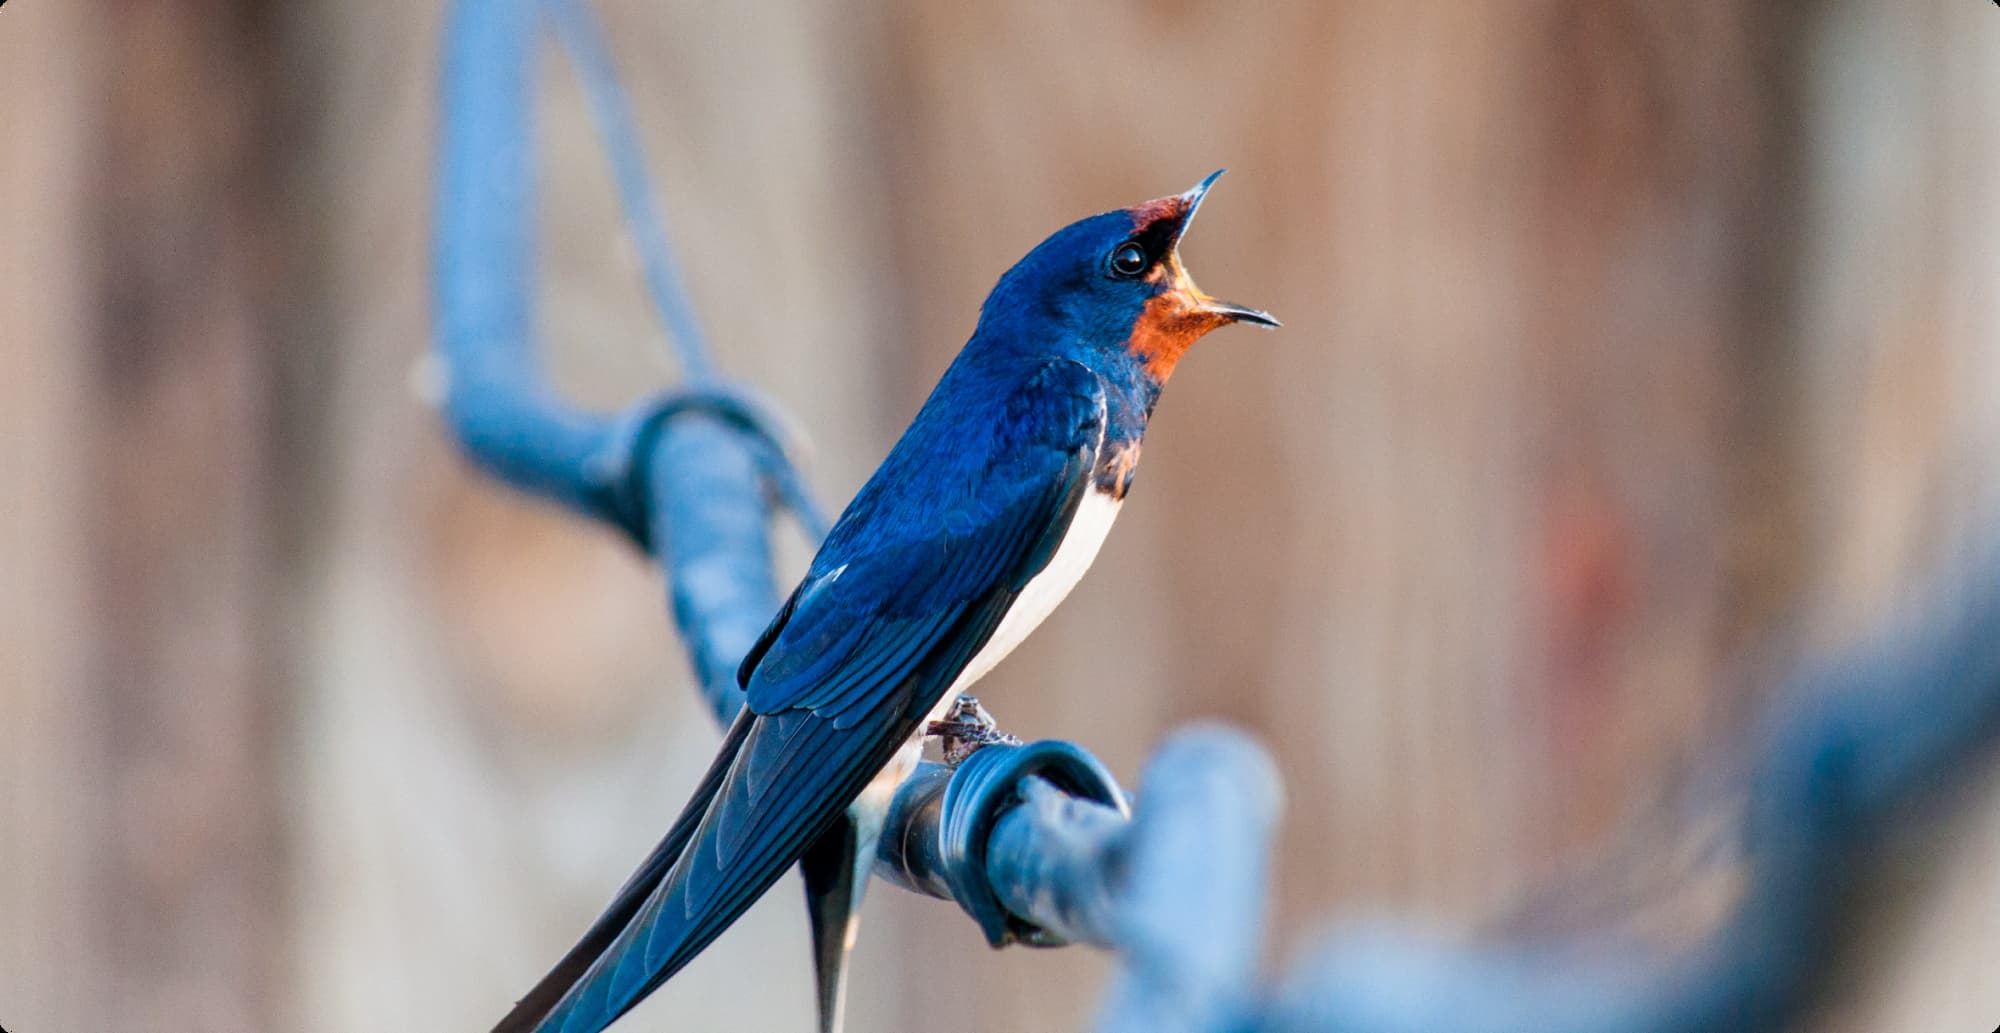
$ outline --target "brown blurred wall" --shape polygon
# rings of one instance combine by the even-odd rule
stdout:
[[[1386,911],[1457,931],[1476,927],[1703,762],[1758,702],[1742,660],[1769,636],[1828,643],[1873,617],[1992,510],[2000,389],[2000,15],[1980,4],[1386,4],[708,5],[601,3],[705,317],[727,368],[775,394],[817,438],[816,483],[836,501],[857,487],[962,341],[992,278],[1051,228],[1231,168],[1186,249],[1204,287],[1284,316],[1280,334],[1231,331],[1208,341],[1167,392],[1133,506],[1071,604],[981,691],[1013,732],[1086,742],[1129,780],[1166,729],[1205,716],[1247,724],[1276,750],[1290,790],[1273,917],[1281,949],[1338,916]],[[565,946],[667,823],[714,745],[668,631],[658,579],[620,542],[469,475],[412,389],[426,337],[427,224],[437,5],[21,2],[0,17],[0,1025],[16,1030],[480,1030]],[[1982,967],[2000,944],[1998,811],[1976,791],[1886,849],[1825,1030],[1986,1028],[2000,1002]],[[606,406],[674,375],[638,287],[576,81],[553,53],[544,76],[543,326],[566,386]],[[949,906],[881,888],[870,901],[853,992],[855,1029],[1029,1031],[1082,1028],[1109,968],[1089,951],[991,953]],[[634,1028],[808,1028],[810,983],[796,887],[786,885],[630,1021]]]
[[[287,320],[309,311],[316,292],[309,255],[289,226],[309,214],[290,193],[300,170],[284,104],[296,99],[278,19],[266,5],[211,0],[155,2],[21,5],[0,15],[6,157],[0,164],[6,231],[4,394],[7,496],[4,695],[8,868],[0,1020],[27,1029],[269,1029],[286,1013],[293,928],[284,913],[289,854],[281,800],[295,772],[285,763],[296,673],[288,669],[302,606],[296,531],[315,477],[299,447],[316,405],[287,393],[286,371],[325,345],[293,338]]]

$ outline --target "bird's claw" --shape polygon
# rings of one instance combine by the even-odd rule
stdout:
[[[999,730],[992,716],[973,695],[961,695],[943,719],[927,723],[925,734],[939,738],[944,762],[949,767],[956,767],[980,749],[990,745],[1021,745],[1023,740]]]

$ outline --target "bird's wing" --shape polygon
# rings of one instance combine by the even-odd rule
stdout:
[[[661,846],[575,952],[494,1033],[597,1033],[693,958],[767,889],[885,765],[988,638],[1016,596],[1051,557],[1081,499],[1106,422],[1101,381],[1081,364],[1056,359],[1037,368],[966,442],[942,471],[914,467],[934,430],[922,416],[832,531],[809,575],[745,661],[742,674],[749,702],[699,791]],[[595,951],[596,958],[578,975],[577,962]],[[619,925],[607,946],[599,931]],[[677,855],[661,870],[666,851]]]

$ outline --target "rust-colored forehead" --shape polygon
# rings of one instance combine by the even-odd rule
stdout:
[[[1177,221],[1185,215],[1188,203],[1183,195],[1172,195],[1142,203],[1127,209],[1134,219],[1135,229],[1141,231],[1163,220],[1171,222]]]

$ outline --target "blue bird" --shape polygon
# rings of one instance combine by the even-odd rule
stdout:
[[[1232,322],[1279,326],[1266,312],[1216,300],[1197,288],[1180,261],[1176,246],[1220,170],[1184,193],[1081,219],[1050,236],[1001,277],[982,308],[975,332],[890,453],[836,522],[802,580],[739,667],[748,700],[695,793],[664,838],[573,950],[495,1027],[495,1033],[598,1033],[681,969],[802,858],[814,907],[823,1030],[839,1025],[839,969],[888,798],[917,763],[925,729],[1047,617],[1090,566],[1130,486],[1147,425],[1166,381],[1195,339]]]

